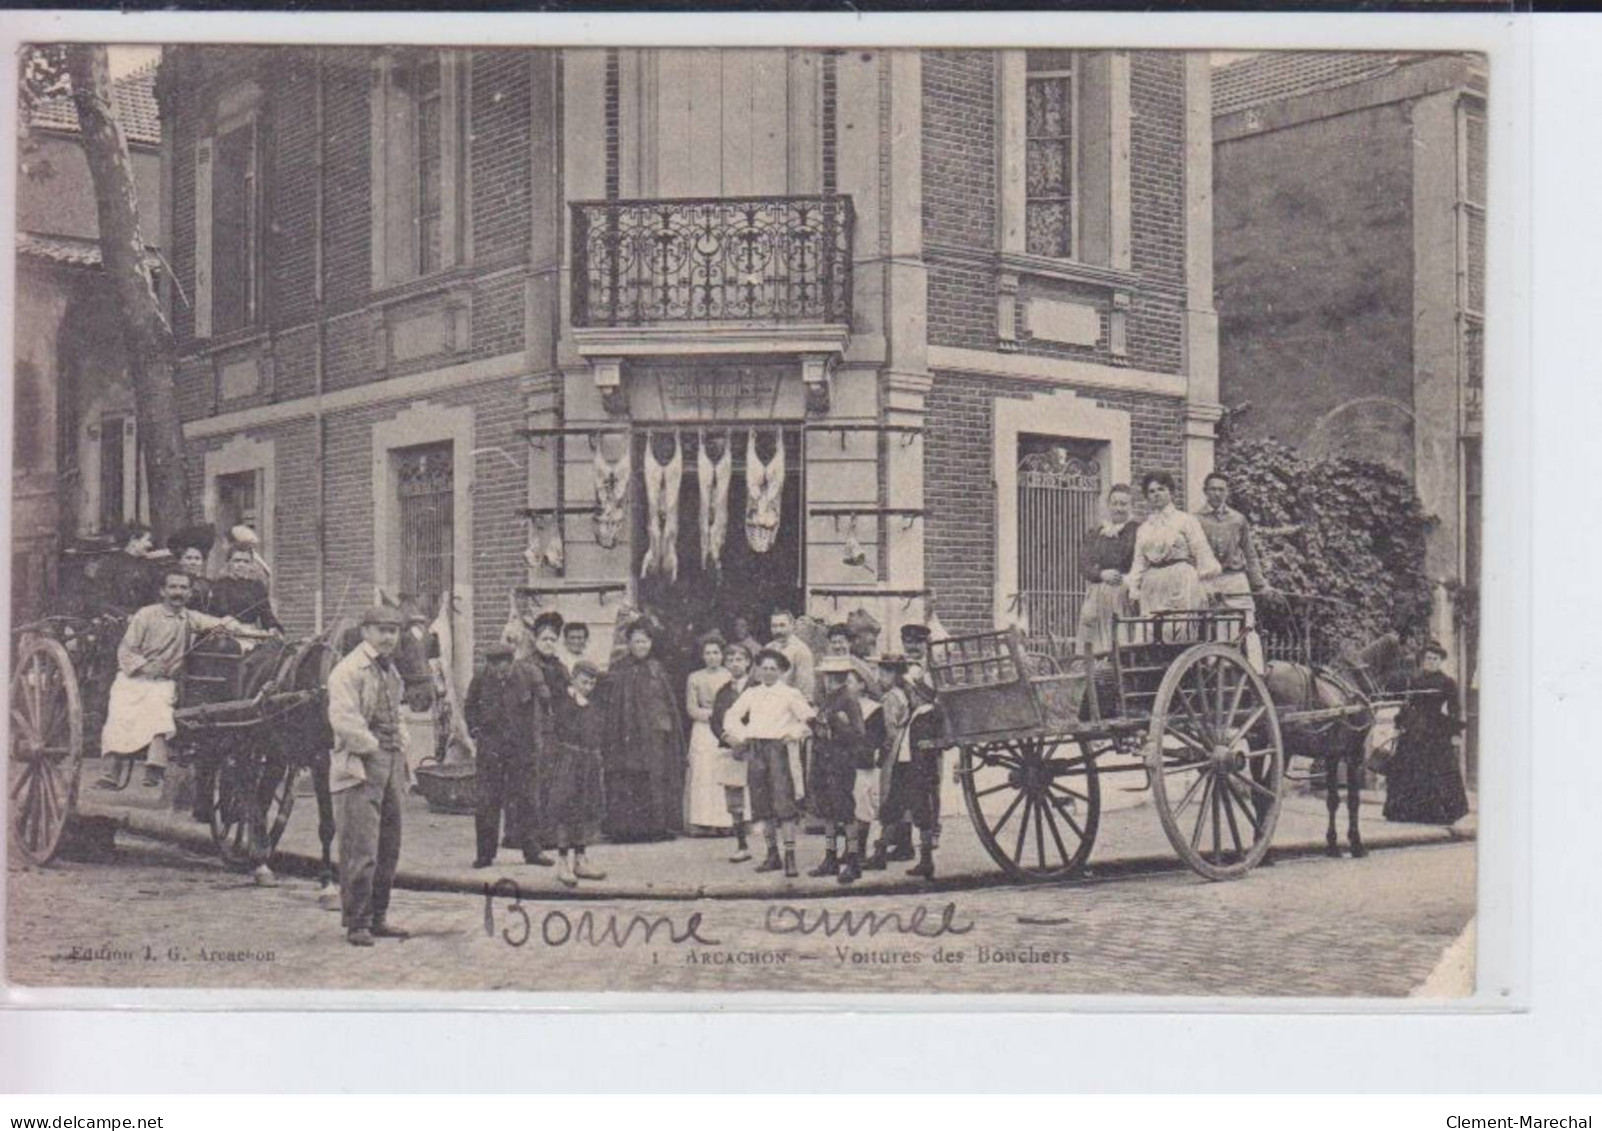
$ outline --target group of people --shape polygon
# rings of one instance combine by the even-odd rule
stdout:
[[[188,654],[202,649],[241,655],[262,640],[281,637],[281,626],[273,613],[268,591],[260,577],[253,533],[243,532],[229,545],[227,574],[213,580],[206,575],[206,562],[216,536],[210,526],[185,527],[169,539],[167,555],[154,555],[150,529],[136,524],[123,531],[121,551],[103,561],[94,578],[90,599],[95,610],[129,615],[117,652],[118,668],[112,684],[101,739],[101,754],[114,760],[99,785],[110,790],[124,787],[138,754],[146,752],[144,786],[159,789],[170,761],[170,741],[177,731],[174,716],[178,677]],[[205,800],[196,796],[197,817]]]
[[[894,860],[911,859],[911,828],[920,832],[920,854],[911,874],[932,878],[939,827],[939,753],[920,748],[919,739],[932,737],[934,691],[922,666],[930,630],[914,623],[901,629],[904,652],[876,656],[879,627],[867,613],[829,627],[827,653],[818,658],[796,633],[793,615],[780,609],[771,617],[772,640],[766,647],[709,633],[701,642],[702,667],[689,676],[685,699],[690,723],[684,817],[691,832],[734,832],[733,864],[751,860],[746,815],[762,829],[766,852],[755,870],[797,876],[796,837],[804,816],[821,824],[827,849],[810,876],[833,876],[846,885]],[[881,833],[870,856],[867,842],[875,824]]]
[[[699,640],[701,667],[689,675],[682,702],[656,649],[661,629],[646,615],[624,624],[606,671],[586,658],[589,630],[550,611],[511,623],[501,642],[489,648],[465,698],[464,717],[477,749],[475,867],[490,867],[500,846],[516,848],[532,864],[555,867],[565,885],[605,878],[586,853],[600,838],[618,842],[664,839],[678,834],[734,836],[733,863],[750,861],[750,825],[760,826],[768,848],[757,869],[796,875],[795,842],[800,819],[806,814],[827,829],[828,847],[815,875],[836,874],[846,883],[890,860],[912,859],[911,828],[923,834],[917,874],[931,876],[938,831],[938,767],[915,751],[914,721],[926,715],[934,696],[920,665],[929,630],[915,624],[902,631],[907,654],[877,656],[878,625],[864,613],[830,629],[828,654],[818,658],[799,634],[789,610],[773,613],[769,643],[756,643],[743,617],[732,624],[734,640],[714,631]],[[877,821],[884,830],[871,856],[866,852],[870,828]]]
[[[1175,612],[1203,611],[1215,604],[1244,612],[1249,659],[1261,670],[1263,656],[1255,634],[1256,596],[1271,596],[1276,592],[1263,576],[1247,517],[1229,505],[1230,488],[1226,476],[1215,472],[1204,480],[1205,507],[1193,514],[1177,508],[1175,479],[1164,471],[1146,474],[1140,484],[1149,509],[1146,518],[1138,522],[1131,517],[1133,493],[1125,483],[1109,489],[1107,520],[1086,534],[1084,572],[1088,585],[1078,624],[1081,649],[1100,655],[1112,649],[1115,619]]]
[[[1204,479],[1205,505],[1193,514],[1177,509],[1175,480],[1165,472],[1144,475],[1141,485],[1149,509],[1145,520],[1131,518],[1132,493],[1128,485],[1116,484],[1109,492],[1106,521],[1086,534],[1084,574],[1089,586],[1081,609],[1078,638],[1081,650],[1100,655],[1112,650],[1116,618],[1203,610],[1213,606],[1243,611],[1247,659],[1256,670],[1264,671],[1264,658],[1256,627],[1256,598],[1277,593],[1263,575],[1248,518],[1229,504],[1230,485],[1226,476],[1215,471]],[[1463,731],[1457,683],[1441,669],[1447,654],[1438,642],[1429,641],[1421,654],[1421,671],[1411,681],[1408,704],[1396,719],[1400,738],[1388,770],[1385,816],[1388,820],[1451,825],[1469,811],[1455,744]]]

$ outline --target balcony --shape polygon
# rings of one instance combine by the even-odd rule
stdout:
[[[854,212],[849,196],[814,196],[596,201],[572,203],[572,324],[575,329],[598,331],[639,328],[696,333],[714,327],[848,327],[851,319]]]

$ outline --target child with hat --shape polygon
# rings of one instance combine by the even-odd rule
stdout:
[[[835,875],[841,883],[852,883],[861,875],[860,860],[866,832],[858,829],[857,776],[862,768],[875,766],[877,752],[872,748],[865,713],[878,707],[865,695],[872,676],[866,664],[853,656],[828,655],[819,663],[818,672],[825,682],[825,695],[814,730],[811,803],[814,814],[829,823],[827,849],[822,863],[808,874],[816,877]],[[841,838],[844,842],[844,867],[836,847]]]
[[[604,787],[601,748],[607,720],[593,700],[600,673],[595,664],[581,658],[574,665],[570,679],[556,707],[553,749],[550,761],[549,815],[559,855],[557,878],[569,888],[581,880],[604,880],[607,874],[591,865],[586,856],[586,847],[599,838],[604,810]]]
[[[899,728],[905,727],[912,710],[911,682],[923,679],[923,665],[931,632],[924,624],[908,623],[898,630],[903,652],[894,655],[897,663],[893,672],[886,672],[880,697],[888,696],[892,687],[899,685],[900,692],[894,704],[887,703],[885,726],[892,743]],[[916,855],[912,842],[912,826],[906,806],[906,789],[893,793],[891,787],[894,757],[887,764],[883,796],[888,807],[893,800],[899,809],[886,812],[882,831],[886,843],[883,851],[877,852],[870,863],[882,868],[886,861],[897,862],[912,860]]]
[[[922,741],[937,734],[938,716],[934,712],[934,694],[922,665],[922,653],[931,633],[922,625],[903,626],[901,639],[918,654],[889,656],[880,661],[888,683],[883,699],[885,742],[882,776],[884,834],[872,859],[864,866],[872,871],[884,868],[887,861],[911,859],[910,830],[915,826],[919,832],[918,863],[908,874],[932,879],[939,828],[940,754],[919,749]]]
[[[771,647],[758,652],[756,670],[759,682],[748,688],[730,706],[725,717],[725,734],[733,746],[746,748],[747,787],[753,818],[763,824],[768,853],[756,871],[769,872],[783,869],[787,878],[797,877],[794,847],[798,809],[796,782],[800,777],[799,767],[793,766],[789,750],[806,736],[815,711],[798,689],[781,681],[791,664],[783,652]],[[782,864],[778,848],[781,838],[784,848]]]

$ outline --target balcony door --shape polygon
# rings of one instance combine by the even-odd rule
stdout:
[[[635,125],[641,141],[637,163],[627,151],[623,156],[622,195],[660,198],[778,196],[822,192],[820,111],[822,66],[819,52],[778,49],[688,49],[640,52],[637,75],[625,79],[621,96],[627,108],[629,87],[656,92],[654,103]]]

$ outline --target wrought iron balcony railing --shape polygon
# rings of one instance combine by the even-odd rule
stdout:
[[[573,275],[572,323],[577,327],[611,327],[724,320],[784,323],[850,323],[853,214],[849,196],[813,196],[595,201],[571,204]]]

